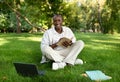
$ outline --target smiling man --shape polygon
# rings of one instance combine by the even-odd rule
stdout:
[[[53,24],[54,26],[49,29],[44,33],[41,43],[41,50],[43,55],[42,58],[41,63],[44,63],[48,61],[46,60],[51,60],[53,61],[52,65],[52,69],[55,70],[62,68],[63,68],[67,65],[83,64],[83,61],[81,59],[77,59],[77,57],[82,50],[84,46],[84,42],[81,40],[76,41],[76,38],[71,29],[67,27],[63,26],[62,27],[63,19],[61,15],[54,15],[53,20]],[[63,39],[65,38],[69,39],[67,40],[60,41]],[[61,44],[63,45],[58,45],[59,42],[63,42]]]

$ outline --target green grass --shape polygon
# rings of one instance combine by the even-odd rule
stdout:
[[[51,70],[51,63],[41,64],[39,63],[41,59],[40,43],[42,35],[42,34],[37,33],[39,34],[0,34],[0,82],[93,82],[95,81],[91,81],[89,78],[81,76],[81,74],[85,72],[87,70],[100,70],[104,72],[107,75],[111,76],[112,78],[111,80],[107,80],[103,82],[120,82],[120,39],[120,35],[107,35],[91,33],[75,33],[77,39],[81,39],[85,42],[85,46],[83,50],[79,55],[78,57],[83,59],[86,63],[85,63],[82,65],[77,65],[72,67],[68,66],[63,69],[62,69],[55,71]],[[16,71],[13,65],[13,62],[19,62],[32,63],[36,64],[39,70],[45,70],[46,72],[47,73],[43,76],[33,77],[35,78],[25,77],[19,76],[16,72]]]

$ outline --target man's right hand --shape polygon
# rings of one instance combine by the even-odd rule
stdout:
[[[57,47],[58,46],[56,42],[55,44],[50,45],[50,47],[54,48],[53,49]]]
[[[61,44],[66,47],[71,46],[72,41],[70,44],[68,41],[65,41]]]
[[[62,38],[58,41],[58,44],[62,44],[60,45],[66,47],[67,47],[72,45],[72,41],[69,39],[64,37]],[[60,42],[61,43],[59,43],[59,42]]]

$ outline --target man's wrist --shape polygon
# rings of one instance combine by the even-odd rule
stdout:
[[[57,47],[58,46],[55,42],[55,44],[50,45],[53,49]]]
[[[53,43],[54,47],[55,47],[59,46],[55,43],[54,45]]]

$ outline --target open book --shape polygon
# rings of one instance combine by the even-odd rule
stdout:
[[[92,70],[90,71],[86,71],[86,73],[89,77],[91,80],[99,81],[111,79],[111,77],[104,74],[102,71],[98,70]]]
[[[56,44],[59,46],[63,46],[62,43],[66,41],[71,44],[71,40],[68,38],[64,37]]]

